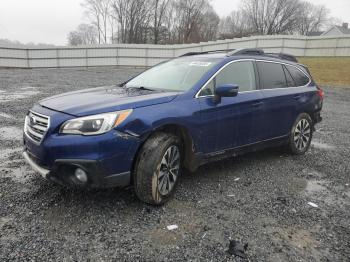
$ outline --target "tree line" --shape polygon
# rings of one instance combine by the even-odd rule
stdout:
[[[82,45],[116,43],[137,43],[172,44],[193,43],[228,38],[258,35],[292,34],[307,35],[311,32],[319,30],[332,21],[329,15],[329,11],[322,5],[315,5],[309,2],[300,0],[242,0],[240,7],[229,15],[221,18],[215,11],[209,0],[84,0],[82,6],[90,23],[79,25],[77,29],[69,33],[68,40],[70,45]]]

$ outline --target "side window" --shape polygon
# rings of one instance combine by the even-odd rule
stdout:
[[[203,88],[199,94],[199,96],[207,96],[214,95],[215,84],[213,83],[215,83],[215,79],[212,80]]]
[[[215,87],[220,85],[227,84],[235,84],[239,86],[239,91],[241,92],[255,90],[256,88],[255,75],[254,66],[253,62],[249,61],[243,61],[239,62],[235,62],[227,66],[211,81],[203,88],[199,94],[199,96],[204,96],[213,95]]]
[[[286,79],[285,76],[282,65],[277,63],[263,62],[257,62],[259,70],[259,75],[261,80],[261,84],[263,89],[283,88],[287,87]]]
[[[289,87],[295,87],[296,85],[289,71],[287,70],[285,66],[283,66],[283,67],[285,74],[288,88]]]
[[[239,62],[235,62],[231,64],[226,67],[217,75],[216,80],[216,86],[227,84],[235,84],[239,86],[239,92],[250,91],[256,89],[255,74],[254,65],[252,61],[243,61]]]
[[[295,67],[293,66],[286,66],[287,70],[289,71],[291,75],[294,80],[295,84],[295,86],[302,86],[306,85],[309,81],[309,79],[305,74]]]

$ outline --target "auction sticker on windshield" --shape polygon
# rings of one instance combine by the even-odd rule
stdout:
[[[201,66],[206,67],[212,64],[211,63],[211,62],[193,61],[195,62],[192,62],[188,65],[193,66]]]

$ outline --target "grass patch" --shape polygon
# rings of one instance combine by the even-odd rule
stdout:
[[[350,87],[350,57],[299,57],[298,60],[301,63],[305,65],[309,68],[314,79],[319,85],[324,86]]]

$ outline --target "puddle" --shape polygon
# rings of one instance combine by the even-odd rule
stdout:
[[[28,165],[24,164],[24,160],[21,156],[22,147],[17,147],[15,148],[7,148],[1,149],[0,154],[0,177],[5,178],[11,178],[15,182],[21,183],[25,183],[30,180],[35,172],[30,169]]]
[[[20,91],[10,92],[1,90],[0,95],[0,102],[7,102],[19,99],[29,98],[28,97],[36,95],[40,93],[37,89],[36,87],[22,87],[21,89],[20,87]]]
[[[0,129],[0,139],[3,140],[14,140],[21,141],[23,136],[23,131],[20,129],[16,127],[12,126],[6,126],[1,128]]]
[[[308,181],[305,189],[309,194],[313,194],[321,192],[327,190],[326,186],[324,181],[311,180],[309,181]]]
[[[319,179],[319,180],[323,178],[324,176],[325,175],[317,171],[314,170],[307,173],[307,179]]]
[[[350,191],[345,190],[345,192],[343,187],[334,187],[332,191],[331,189],[326,186],[330,183],[329,181],[319,180],[309,180],[305,188],[305,194],[313,199],[311,202],[318,203],[316,204],[323,203],[324,203],[329,206],[336,206],[339,208],[343,208],[345,204],[346,205],[348,201],[345,197],[350,197]]]
[[[14,119],[14,117],[8,114],[1,112],[0,113],[0,117],[11,119]]]
[[[11,179],[15,182],[24,184],[25,183],[30,180],[33,176],[32,175],[34,171],[29,171],[26,165],[22,165],[21,167],[15,168],[2,168],[0,173],[0,177],[6,178],[10,178]]]
[[[315,141],[312,141],[311,145],[316,148],[326,150],[334,150],[335,148],[335,146],[324,143],[319,142]]]
[[[23,149],[21,147],[18,147],[14,148],[2,148],[0,152],[0,161],[2,161],[7,159],[14,153],[19,152]]]
[[[29,86],[27,87],[22,87],[19,89],[24,90],[36,90],[37,88],[38,87]]]

